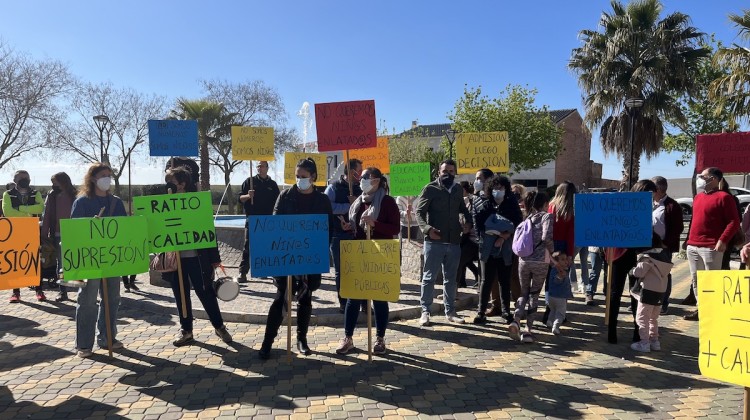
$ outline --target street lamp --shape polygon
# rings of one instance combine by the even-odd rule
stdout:
[[[100,151],[100,162],[104,163],[104,151],[103,136],[103,132],[110,121],[109,117],[105,115],[101,114],[93,117],[96,126],[99,131]]]
[[[450,128],[445,131],[445,134],[449,143],[449,158],[452,159],[453,147],[453,145],[455,141],[455,130],[454,130]]]
[[[624,103],[630,117],[630,161],[629,165],[628,188],[629,192],[632,188],[634,183],[633,180],[634,146],[634,138],[635,126],[635,118],[645,101],[641,98],[628,98]]]

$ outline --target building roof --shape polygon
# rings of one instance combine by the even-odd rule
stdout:
[[[418,125],[417,127],[407,130],[399,134],[398,136],[417,137],[441,137],[445,135],[446,130],[451,128],[451,123],[442,123],[440,124]],[[570,109],[552,110],[548,112],[555,124],[557,124],[571,114],[578,111],[574,108]]]

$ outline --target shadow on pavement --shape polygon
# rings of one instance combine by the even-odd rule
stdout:
[[[126,417],[116,414],[120,409],[114,406],[80,397],[74,396],[56,406],[47,407],[39,405],[33,402],[23,401],[18,402],[14,400],[12,393],[7,386],[0,386],[0,407],[3,407],[2,415],[9,415],[13,418],[57,418],[78,419],[87,418],[90,414],[95,412],[100,414],[102,418],[113,419],[126,419]]]

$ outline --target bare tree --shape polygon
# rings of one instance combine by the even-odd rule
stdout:
[[[64,97],[71,87],[73,79],[66,65],[54,60],[35,60],[24,54],[17,53],[4,44],[0,42],[0,168],[26,153],[44,147],[51,128],[57,124],[62,114],[59,108],[59,100]]]

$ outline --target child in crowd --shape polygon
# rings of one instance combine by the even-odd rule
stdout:
[[[554,335],[560,335],[560,328],[566,316],[568,299],[573,298],[571,286],[569,279],[569,271],[573,261],[564,250],[552,252],[551,259],[551,266],[548,279],[549,288],[547,292],[548,303],[550,310],[547,325],[552,331]]]
[[[669,274],[673,265],[663,251],[664,246],[658,235],[654,234],[652,241],[653,247],[639,254],[636,266],[628,273],[637,279],[635,286],[631,290],[631,294],[638,302],[636,317],[636,322],[639,328],[640,341],[635,342],[630,346],[633,350],[641,352],[657,351],[661,349],[659,340],[658,327],[658,319],[663,297],[666,290]]]

